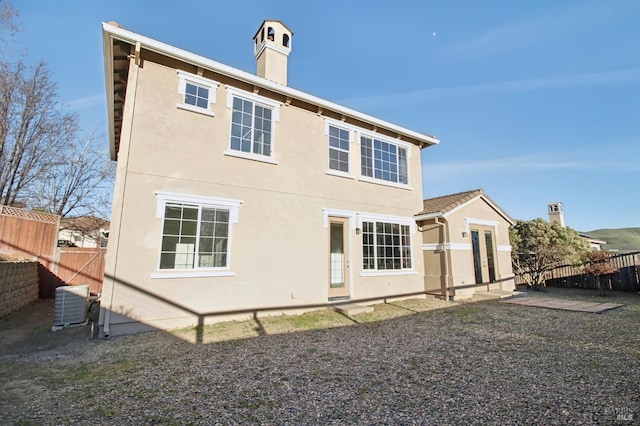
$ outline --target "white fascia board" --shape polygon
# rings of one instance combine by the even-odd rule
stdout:
[[[139,42],[143,48],[170,57],[209,69],[221,74],[294,98],[299,99],[317,106],[334,111],[354,118],[416,139],[429,145],[434,145],[440,143],[437,138],[402,127],[340,105],[289,87],[281,85],[247,72],[229,66],[141,35],[108,23],[103,22],[103,40],[107,41],[113,38],[134,44]],[[113,73],[105,75],[107,79],[112,77]],[[104,58],[111,62],[112,56]]]
[[[501,216],[508,222],[513,226],[515,226],[516,222],[505,215],[505,214],[502,209],[497,206],[485,197],[481,196],[484,201],[489,205]]]
[[[414,218],[416,221],[427,220],[444,217],[442,212],[437,212],[435,213],[431,213],[420,215],[415,216]]]

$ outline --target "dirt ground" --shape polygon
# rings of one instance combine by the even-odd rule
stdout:
[[[52,331],[54,301],[39,301],[0,321],[0,424],[132,424],[559,424],[613,424],[622,418],[625,424],[637,424],[640,408],[637,393],[640,376],[639,364],[640,296],[635,293],[609,293],[604,301],[625,305],[600,315],[515,305],[492,300],[459,303],[424,298],[377,305],[375,312],[348,317],[327,309],[298,316],[280,316],[180,330],[90,340],[90,325]],[[593,290],[552,289],[528,296],[587,301],[602,301]],[[203,339],[193,344],[198,333]]]
[[[0,356],[10,354],[18,355],[36,352],[55,350],[63,347],[80,345],[91,338],[91,323],[76,326],[72,326],[56,331],[52,331],[55,301],[42,299],[20,309],[20,310],[0,319]],[[94,305],[91,310],[90,317],[97,320],[98,307]]]

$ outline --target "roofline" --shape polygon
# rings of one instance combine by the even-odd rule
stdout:
[[[111,38],[106,36],[108,35],[104,25],[115,28],[114,26],[103,22],[103,53],[104,59],[105,85],[107,100],[108,117],[109,145],[110,156],[111,160],[117,160],[117,155],[115,143],[114,94],[113,67],[113,43]]]
[[[501,216],[514,227],[518,223],[509,216],[499,207],[493,202],[482,192],[465,202],[458,205],[445,213],[441,211],[433,213],[429,213],[420,215],[415,217],[416,220],[425,220],[432,219],[438,217],[446,218],[457,211],[473,201],[479,198],[481,198]]]
[[[315,105],[389,130],[412,138],[429,145],[434,145],[440,143],[437,138],[408,129],[354,110],[335,103],[265,79],[252,74],[150,38],[133,32],[112,24],[103,22],[102,24],[105,61],[105,77],[107,84],[107,98],[109,110],[110,142],[110,148],[112,159],[114,159],[115,150],[113,104],[113,81],[109,82],[113,77],[113,40],[116,39],[133,44],[140,43],[140,47],[172,58],[205,68],[226,76],[290,97],[296,98]]]
[[[444,218],[445,216],[441,211],[439,212],[431,213],[413,216],[416,221],[424,220],[428,220],[438,218]]]

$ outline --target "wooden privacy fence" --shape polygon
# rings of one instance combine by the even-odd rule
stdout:
[[[618,270],[616,273],[602,277],[602,284],[610,283],[610,289],[614,290],[633,291],[640,291],[640,252],[631,253],[614,255],[610,258],[611,262]],[[591,275],[583,273],[583,268],[586,264],[580,265],[564,265],[556,268],[549,272],[549,276],[546,280],[546,285],[551,287],[570,288],[598,289],[596,278]],[[516,276],[516,284],[526,284],[522,276]]]
[[[38,257],[51,262],[57,243],[57,239],[60,220],[60,216],[17,208],[8,206],[0,205],[0,252],[33,258]]]
[[[54,298],[56,288],[62,285],[72,285],[89,284],[91,293],[101,293],[104,268],[104,259],[105,249],[99,248],[58,248],[57,244],[60,221],[60,216],[0,205],[0,252],[16,257],[24,257],[39,261],[39,298]]]
[[[66,248],[60,248],[59,259],[54,266],[56,275],[63,281],[70,285],[90,285],[90,293],[97,294],[101,292],[105,262],[105,249],[101,248]]]

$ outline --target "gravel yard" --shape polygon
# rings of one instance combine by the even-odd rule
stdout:
[[[417,299],[376,306],[376,312],[350,318],[328,310],[295,317],[263,318],[258,322],[228,323],[205,327],[200,334],[191,328],[170,333],[157,332],[97,341],[88,340],[89,330],[83,326],[52,333],[45,314],[28,323],[27,332],[20,335],[15,329],[38,310],[53,308],[51,303],[41,302],[0,321],[0,424],[441,424],[640,424],[640,296],[636,293],[612,293],[603,301],[627,305],[600,315],[513,305],[493,300],[461,303]],[[531,297],[551,297],[601,301],[594,291],[551,289],[546,293],[530,293]],[[197,334],[205,344],[192,344]]]

